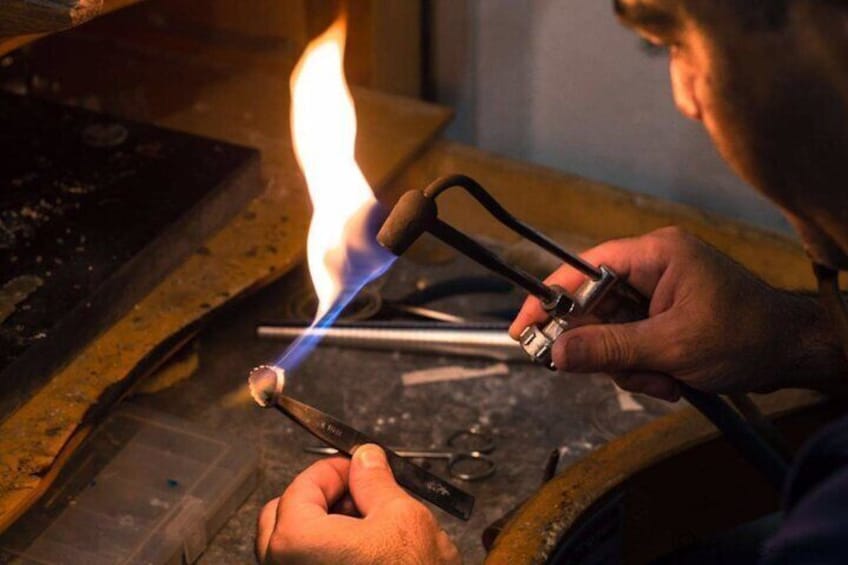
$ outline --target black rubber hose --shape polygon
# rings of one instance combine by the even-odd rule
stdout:
[[[729,443],[741,452],[749,462],[757,468],[772,484],[779,492],[782,488],[788,471],[788,463],[781,454],[762,438],[746,420],[718,395],[697,390],[686,384],[679,383],[682,397],[699,411],[723,433]]]

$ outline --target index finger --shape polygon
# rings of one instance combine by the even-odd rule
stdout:
[[[303,521],[328,515],[331,506],[347,492],[350,463],[350,459],[339,457],[334,457],[318,461],[296,476],[292,482],[282,495],[277,510],[277,527],[287,520]]]
[[[620,277],[627,280],[639,291],[650,297],[657,283],[659,270],[655,268],[656,257],[649,258],[653,253],[649,245],[639,243],[640,237],[607,241],[579,255],[584,259],[595,265],[604,265],[610,268]],[[549,314],[545,311],[537,298],[530,296],[526,300],[510,327],[509,332],[513,339],[517,339],[523,330],[530,325],[542,322],[549,318]],[[546,284],[560,286],[570,292],[574,291],[587,279],[584,274],[567,265],[563,265],[544,280]]]

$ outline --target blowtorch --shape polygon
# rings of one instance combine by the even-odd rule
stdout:
[[[554,370],[551,354],[553,343],[571,326],[591,318],[610,323],[625,323],[647,318],[649,300],[608,267],[593,265],[562,248],[554,241],[509,213],[475,179],[458,174],[438,178],[422,190],[411,190],[403,194],[389,214],[377,236],[378,242],[397,256],[403,254],[424,232],[428,232],[472,260],[507,279],[538,298],[549,317],[545,323],[526,327],[520,335],[519,344],[532,360]],[[509,264],[482,244],[440,219],[436,202],[438,196],[453,187],[461,187],[503,225],[550,253],[586,276],[586,280],[572,293],[556,285],[548,285],[518,267]],[[783,455],[721,397],[695,389],[679,381],[681,396],[713,423],[741,453],[780,490],[787,472],[788,464]],[[737,402],[764,427],[764,421],[746,397]],[[768,430],[766,435],[773,437],[775,432]]]

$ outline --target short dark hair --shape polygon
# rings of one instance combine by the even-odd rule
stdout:
[[[745,20],[745,24],[752,28],[776,28],[781,27],[786,23],[789,0],[730,0]]]
[[[702,15],[706,9],[722,8],[735,13],[740,18],[741,24],[745,29],[756,30],[765,30],[781,28],[787,20],[788,6],[794,0],[686,0],[686,5],[694,15]]]
[[[719,7],[736,13],[740,19],[742,26],[747,29],[754,31],[761,30],[776,30],[782,28],[788,20],[790,8],[802,0],[683,0],[693,14],[703,13],[706,8],[714,8]],[[848,12],[848,0],[808,0],[820,4],[826,4],[830,7],[837,8]]]

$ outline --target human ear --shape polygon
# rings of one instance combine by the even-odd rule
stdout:
[[[701,109],[695,93],[695,73],[672,54],[669,65],[671,86],[674,100],[678,109],[684,116],[697,121],[701,121]]]

